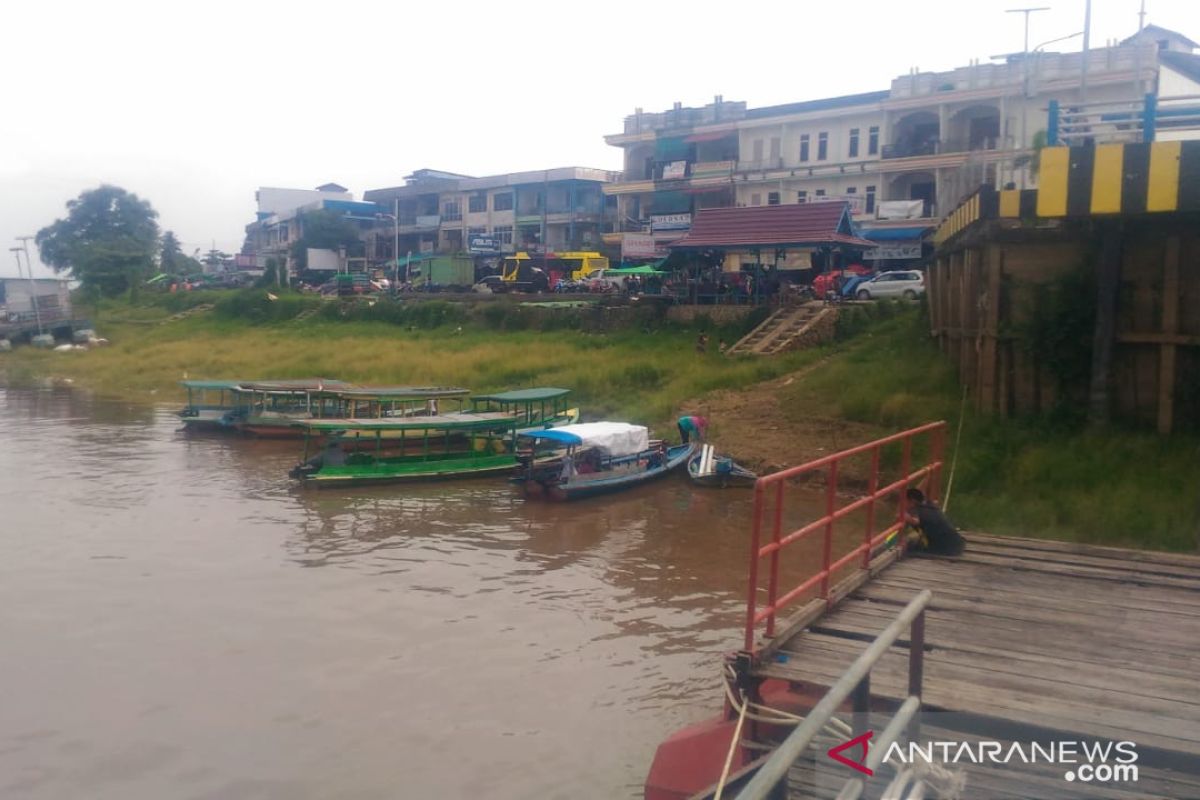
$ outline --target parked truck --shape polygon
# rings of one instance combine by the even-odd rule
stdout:
[[[504,285],[504,291],[519,292],[546,292],[550,287],[549,277],[546,271],[537,266],[545,261],[540,258],[532,258],[524,252],[505,257],[501,264],[501,274]]]
[[[470,291],[475,282],[475,267],[473,258],[463,255],[439,255],[420,263],[421,278],[416,282],[418,286],[426,290],[441,291]]]

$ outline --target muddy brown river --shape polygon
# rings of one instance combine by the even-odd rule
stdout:
[[[739,646],[750,491],[693,489],[682,474],[609,498],[564,505],[523,500],[502,480],[301,492],[286,476],[300,444],[182,436],[170,411],[101,401],[67,390],[0,390],[0,798],[255,798],[515,798],[638,797],[656,745],[669,733],[718,710],[720,653]]]

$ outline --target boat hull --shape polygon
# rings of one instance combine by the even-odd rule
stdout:
[[[231,422],[232,409],[201,409],[190,411],[186,410],[178,414],[185,430],[195,432],[220,432],[233,433],[235,429]]]
[[[690,458],[687,467],[689,478],[697,485],[710,488],[751,488],[755,485],[758,475],[734,463],[731,470],[727,472],[713,472],[703,475],[698,473],[701,456],[698,452]]]
[[[502,475],[513,472],[519,466],[516,458],[510,454],[454,457],[426,461],[393,463],[385,460],[376,463],[330,466],[325,466],[314,472],[299,475],[303,485],[318,488],[390,484],[412,482],[438,481]]]
[[[665,462],[662,466],[646,469],[623,471],[609,475],[603,472],[590,475],[581,479],[577,477],[568,482],[551,485],[541,484],[535,481],[526,481],[526,493],[532,495],[540,493],[557,500],[572,501],[625,490],[662,477],[686,463],[696,450],[697,445],[693,443],[668,448]]]

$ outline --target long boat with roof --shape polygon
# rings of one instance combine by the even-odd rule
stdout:
[[[427,417],[445,413],[448,404],[456,411],[462,411],[470,390],[456,387],[425,387],[403,386],[380,387],[358,386],[337,381],[306,380],[302,381],[266,381],[243,383],[237,388],[243,408],[234,424],[245,434],[267,438],[299,438],[304,432],[295,426],[296,422],[312,419],[380,419],[396,417]]]
[[[668,446],[662,441],[651,441],[646,426],[617,422],[593,422],[525,432],[518,437],[519,456],[522,461],[522,471],[516,479],[527,494],[548,496],[556,499],[573,500],[627,489],[661,477],[686,463],[696,450],[697,443]]]
[[[241,385],[241,381],[217,380],[184,380],[179,383],[187,391],[187,403],[178,413],[186,431],[212,431],[233,432],[238,408],[237,388]]]
[[[579,408],[571,406],[569,399],[572,390],[554,387],[533,387],[490,394],[474,395],[470,400],[472,413],[497,411],[517,417],[517,433],[577,423],[580,415]]]
[[[513,445],[516,429],[516,418],[504,412],[416,417],[399,417],[368,419],[309,419],[295,422],[294,426],[305,435],[304,460],[289,473],[306,485],[321,487],[375,484],[477,477],[511,473],[519,464]],[[325,439],[324,447],[314,457],[309,457],[314,443]]]

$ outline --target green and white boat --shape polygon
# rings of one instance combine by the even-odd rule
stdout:
[[[433,416],[440,412],[439,405],[453,405],[456,410],[463,410],[469,390],[457,387],[361,386],[331,380],[307,379],[309,380],[244,382],[237,387],[239,410],[234,424],[241,433],[262,438],[296,438],[304,434],[294,423],[312,419],[379,419],[396,417]]]
[[[368,419],[308,419],[293,424],[305,434],[304,460],[289,473],[305,485],[321,487],[377,484],[491,476],[513,472],[519,464],[513,448],[518,418],[503,412],[465,413],[449,415]],[[321,451],[310,457],[315,442]],[[318,443],[323,437],[327,440],[322,448]]]
[[[177,413],[187,431],[213,431],[232,432],[236,430],[234,425],[239,407],[237,390],[242,382],[225,380],[184,380],[179,383],[187,391],[187,405]]]
[[[475,395],[470,398],[472,413],[501,412],[517,418],[517,434],[577,423],[581,414],[577,407],[571,407],[569,397],[571,390],[553,387],[535,387],[491,394]]]

